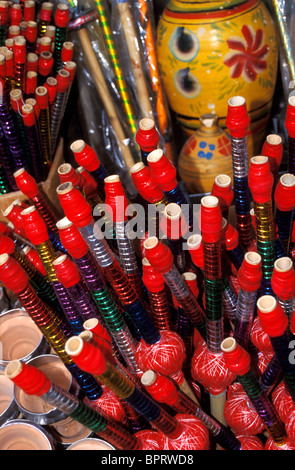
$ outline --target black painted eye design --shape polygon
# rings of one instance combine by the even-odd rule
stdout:
[[[195,58],[199,51],[199,41],[196,35],[189,30],[183,27],[177,27],[173,32],[170,38],[169,43],[169,48],[174,57],[179,60],[184,62],[191,61]]]
[[[195,76],[190,73],[189,66],[176,72],[174,76],[174,83],[175,87],[180,94],[187,98],[194,98],[199,95],[201,90],[201,86],[198,80]]]

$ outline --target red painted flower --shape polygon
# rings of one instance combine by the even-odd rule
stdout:
[[[264,36],[263,32],[260,28],[255,32],[251,26],[245,25],[242,28],[243,39],[242,37],[233,36],[229,39],[227,41],[230,51],[225,55],[223,63],[230,68],[230,74],[232,78],[237,78],[241,76],[243,77],[245,81],[252,82],[256,79],[257,75],[265,70],[267,66],[267,63],[265,59],[269,51],[269,45],[263,44]]]

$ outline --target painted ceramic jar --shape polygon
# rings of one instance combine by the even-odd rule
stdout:
[[[246,99],[248,113],[251,119],[248,142],[250,155],[259,154],[265,135],[265,129],[269,119],[276,82],[278,57],[278,44],[274,22],[263,0],[226,0],[208,1],[170,0],[164,10],[157,27],[157,49],[159,65],[164,86],[170,106],[185,133],[190,136],[198,127],[200,116],[207,113],[215,113],[219,119],[219,125],[224,129],[229,97],[240,95]],[[252,151],[253,141],[257,148]]]
[[[187,190],[191,193],[207,193],[211,191],[216,176],[220,174],[225,174],[232,178],[231,136],[226,130],[219,127],[216,115],[209,114],[200,116],[200,128],[193,133],[188,139],[181,150],[178,161],[178,170],[181,180],[185,182]]]

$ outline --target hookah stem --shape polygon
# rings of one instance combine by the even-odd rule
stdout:
[[[223,277],[222,275],[223,299],[223,308],[224,312],[232,323],[233,324],[235,323],[236,317],[236,312],[238,300],[238,297],[234,289],[230,280],[224,275]]]
[[[174,382],[168,377],[158,374],[151,370],[144,373],[141,378],[142,383],[153,398],[161,403],[166,403],[176,411],[176,413],[190,414],[195,416],[203,422],[218,444],[222,446],[226,450],[241,450],[241,444],[232,431],[217,420],[204,412],[193,400],[180,390]]]
[[[49,206],[49,205],[43,196],[39,191],[35,196],[30,197],[30,201],[36,208],[42,217],[46,225],[52,232],[56,233],[58,232],[57,227],[56,228],[57,217],[53,212]]]
[[[9,148],[8,143],[2,129],[2,125],[0,121],[0,149],[1,167],[3,167],[8,183],[8,188],[11,190],[17,190],[17,186],[14,179],[13,174],[14,170],[13,159]]]
[[[265,369],[259,378],[259,382],[262,389],[264,391],[267,393],[271,390],[273,386],[282,380],[282,372],[280,362],[276,354],[274,354],[272,358],[270,360]]]
[[[36,99],[40,109],[39,118],[39,122],[40,136],[43,153],[44,159],[44,164],[49,165],[51,161],[51,140],[50,117],[50,112],[49,103],[48,90],[44,87],[37,87],[35,91]]]
[[[106,327],[122,356],[125,360],[131,371],[137,373],[139,369],[134,358],[136,349],[134,341],[125,321],[120,312],[105,282],[101,277],[95,264],[91,253],[88,251],[85,255],[74,259],[81,275],[85,282]]]
[[[263,273],[262,290],[263,294],[272,294],[271,280],[275,258],[274,237],[274,228],[272,207],[272,201],[270,200],[265,203],[256,203],[254,200],[254,208],[256,227],[257,250],[262,259],[262,269]]]
[[[175,439],[181,435],[182,427],[179,422],[162,408],[138,386],[117,368],[109,363],[95,345],[85,342],[81,337],[71,337],[66,344],[66,349],[77,365],[83,369],[88,369],[99,381],[115,393],[121,400],[125,401],[132,407],[158,430],[167,436],[168,438]]]
[[[234,331],[233,335],[236,340],[243,348],[247,349],[249,344],[251,331],[252,327],[255,310],[257,295],[257,291],[251,292],[246,291],[240,288],[238,295],[238,299],[234,324]]]
[[[54,407],[58,408],[70,417],[120,449],[140,450],[142,444],[137,437],[129,433],[127,429],[116,422],[108,419],[79,399],[50,381],[43,372],[33,366],[22,363],[19,361],[11,361],[8,365],[5,371],[8,377],[28,394],[40,396],[44,401]]]
[[[109,56],[112,64],[115,77],[117,81],[118,89],[119,93],[121,97],[124,109],[126,114],[126,118],[133,136],[136,132],[136,122],[131,104],[130,99],[127,92],[128,88],[126,85],[124,77],[119,62],[118,56],[114,42],[112,32],[109,26],[104,6],[102,0],[95,0],[96,5],[98,10],[100,21],[106,45],[109,52]]]
[[[66,42],[68,33],[68,28],[66,27],[62,27],[56,26],[55,34],[54,53],[54,58],[53,75],[56,76],[58,72],[62,67],[63,63],[61,57],[62,47],[64,42]]]
[[[11,190],[5,169],[4,165],[1,162],[0,165],[0,195],[9,193]],[[1,150],[0,153],[1,155]]]
[[[32,175],[35,179],[37,183],[44,181],[45,177],[44,172],[44,162],[43,150],[40,145],[39,134],[33,107],[29,104],[25,104],[22,108],[24,123],[25,121],[25,132],[27,140],[30,153],[33,170]],[[33,120],[29,118],[33,116]]]
[[[50,125],[51,145],[52,157],[56,149],[58,137],[62,121],[65,111],[67,95],[67,91],[70,85],[70,75],[68,71],[62,69],[58,72],[57,81],[57,89],[56,94],[54,100],[50,109]]]

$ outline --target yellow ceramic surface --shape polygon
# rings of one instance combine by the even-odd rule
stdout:
[[[178,169],[181,180],[186,183],[187,190],[191,193],[206,193],[211,192],[215,177],[220,174],[225,174],[232,178],[231,138],[227,131],[220,128],[217,123],[217,117],[212,115],[201,115],[200,122],[200,127],[195,133],[190,136],[180,152],[178,163]]]
[[[251,121],[249,140],[250,147],[251,133],[261,146],[265,135],[265,128],[268,122],[277,76],[278,48],[274,22],[265,4],[260,0],[199,1],[177,0],[170,0],[159,21],[157,31],[157,53],[163,83],[170,106],[186,134],[190,135],[198,128],[200,116],[207,113],[215,113],[218,117],[220,126],[224,128],[229,98],[236,95],[242,95],[246,100],[247,108]],[[249,155],[253,152],[249,148]],[[255,151],[260,151],[259,146]]]

